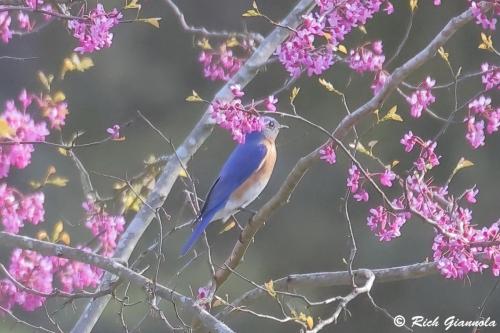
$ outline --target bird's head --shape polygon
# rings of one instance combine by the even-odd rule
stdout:
[[[271,140],[275,140],[281,128],[288,128],[288,126],[282,125],[278,123],[275,119],[271,117],[265,116],[264,118],[263,116],[264,124],[264,129],[262,130],[262,134],[267,138]]]

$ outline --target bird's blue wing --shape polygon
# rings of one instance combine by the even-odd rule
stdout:
[[[186,254],[196,242],[217,212],[224,207],[232,193],[250,177],[258,168],[267,154],[267,149],[265,145],[261,144],[259,140],[249,140],[244,144],[240,144],[235,148],[222,168],[217,179],[210,190],[203,207],[197,220],[197,226],[188,240],[182,248],[181,255]]]

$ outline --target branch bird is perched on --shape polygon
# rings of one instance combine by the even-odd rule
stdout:
[[[202,234],[210,222],[221,219],[225,222],[228,218],[237,212],[240,208],[244,208],[258,197],[269,181],[276,161],[276,150],[275,141],[280,129],[287,126],[280,125],[274,118],[264,117],[265,128],[260,132],[254,132],[247,135],[244,143],[237,146],[226,161],[208,194],[205,202],[196,221],[196,226],[190,237],[181,249],[181,255],[185,255],[193,246]]]

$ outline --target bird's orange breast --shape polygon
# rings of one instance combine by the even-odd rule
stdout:
[[[267,184],[270,178],[273,171],[277,156],[275,144],[271,141],[266,139],[261,143],[266,146],[267,152],[263,160],[256,171],[235,191],[231,197],[231,200],[238,201],[248,201],[245,200],[249,193],[254,192],[259,192],[254,195],[250,195],[249,201],[253,201],[260,193],[264,188]],[[242,204],[247,204],[250,202],[246,202]]]

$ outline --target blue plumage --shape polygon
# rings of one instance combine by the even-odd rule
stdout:
[[[219,210],[224,208],[230,197],[260,166],[266,155],[267,151],[266,146],[261,142],[266,138],[262,132],[254,132],[247,135],[245,143],[237,146],[233,151],[223,166],[218,177],[212,186],[208,194],[204,205],[196,222],[197,222],[195,229],[188,240],[183,246],[181,250],[181,255],[186,254],[196,242],[208,225],[214,218]]]

